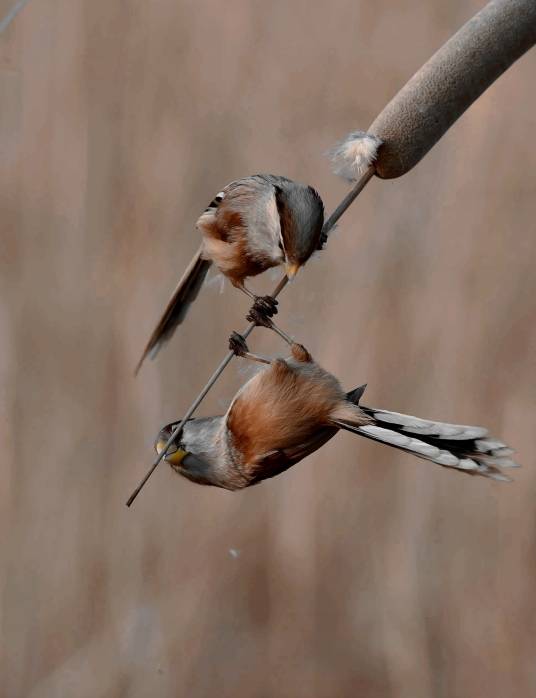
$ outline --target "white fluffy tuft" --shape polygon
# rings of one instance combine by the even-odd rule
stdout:
[[[368,167],[376,160],[379,148],[382,144],[382,140],[374,135],[361,131],[356,131],[351,133],[342,141],[335,146],[330,152],[333,169],[335,174],[342,177],[348,181],[354,181],[365,172]]]

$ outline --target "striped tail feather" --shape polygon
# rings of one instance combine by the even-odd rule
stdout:
[[[501,468],[519,467],[511,458],[513,451],[504,443],[489,435],[487,429],[481,427],[461,425],[432,421],[385,410],[370,408],[360,404],[360,410],[370,419],[370,423],[363,425],[357,418],[355,424],[347,420],[334,420],[334,424],[346,430],[413,454],[442,466],[456,469],[472,475],[479,475],[501,481],[511,481],[509,477],[502,473]]]
[[[163,344],[170,339],[177,327],[184,319],[191,303],[195,300],[211,265],[211,261],[203,258],[203,246],[201,246],[183,274],[174,291],[159,322],[151,335],[135,370],[136,375],[148,354],[153,359]]]

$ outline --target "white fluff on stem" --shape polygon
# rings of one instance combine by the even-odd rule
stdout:
[[[361,131],[356,131],[351,133],[342,141],[337,144],[330,152],[333,169],[335,174],[342,177],[348,181],[354,181],[360,177],[372,163],[376,160],[379,148],[382,144],[382,140],[374,135]]]

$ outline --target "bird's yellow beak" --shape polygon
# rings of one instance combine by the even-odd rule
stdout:
[[[297,273],[300,267],[300,265],[295,263],[286,263],[285,268],[286,266],[286,274],[289,280],[293,279]]]
[[[181,449],[177,448],[172,444],[168,448],[168,450],[164,460],[169,463],[175,465],[180,465],[182,461],[187,454],[187,452]],[[168,440],[160,439],[156,442],[155,447],[159,456],[166,445],[167,441]]]

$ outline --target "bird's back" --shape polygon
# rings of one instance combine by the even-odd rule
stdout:
[[[270,451],[293,447],[307,440],[320,428],[329,424],[329,416],[346,397],[336,378],[311,361],[305,362],[292,359],[277,359],[267,368],[250,380],[238,394],[231,406],[227,416],[227,425],[235,451],[241,454],[244,463],[253,462]]]

